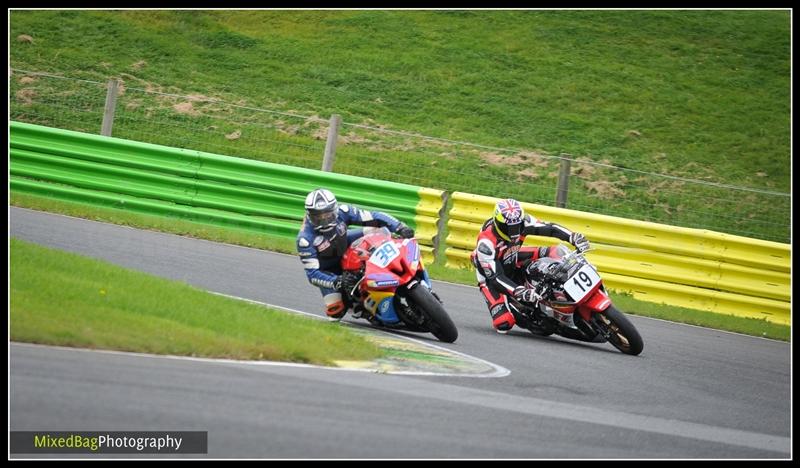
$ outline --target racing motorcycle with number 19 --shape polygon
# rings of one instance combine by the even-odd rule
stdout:
[[[517,323],[537,335],[547,336],[555,333],[563,337],[588,342],[608,342],[625,354],[638,355],[643,351],[643,341],[638,331],[625,315],[614,306],[595,267],[586,258],[579,250],[571,251],[561,243],[552,257],[542,257],[526,266],[524,273],[526,286],[535,289],[541,299],[531,304],[515,300],[520,306],[514,312]]]

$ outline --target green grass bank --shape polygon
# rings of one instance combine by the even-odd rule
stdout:
[[[327,365],[335,365],[334,361],[371,360],[385,355],[382,349],[339,324],[317,320],[205,292],[176,281],[170,281],[96,260],[10,238],[10,337],[13,341],[172,355],[254,360],[268,360]]]
[[[319,169],[325,141],[323,124],[254,110],[266,109],[328,119],[334,112],[343,118],[335,171],[431,187],[553,204],[559,155],[570,154],[574,161],[568,208],[789,242],[791,42],[790,10],[675,10],[377,11],[369,10],[307,11],[126,11],[10,11],[10,67],[93,81],[91,95],[74,82],[16,74],[11,80],[12,119],[83,131],[99,132],[107,78],[123,82],[114,129],[114,136]],[[503,151],[376,133],[353,124],[390,129],[512,150]],[[585,164],[581,160],[641,171],[631,172]],[[728,190],[720,185],[747,187],[753,191]],[[681,179],[656,178],[645,173],[664,174]],[[696,185],[684,178],[718,185]]]

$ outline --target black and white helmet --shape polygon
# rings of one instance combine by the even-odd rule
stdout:
[[[333,193],[329,190],[320,188],[313,191],[308,194],[305,200],[305,208],[308,220],[316,231],[326,232],[334,228],[337,224],[338,208],[338,203]]]

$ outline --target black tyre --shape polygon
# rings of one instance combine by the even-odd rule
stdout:
[[[643,349],[643,340],[634,326],[623,313],[618,310],[612,305],[603,313],[599,313],[595,315],[595,321],[597,325],[609,332],[608,340],[612,345],[625,354],[633,355],[637,355],[641,353]]]
[[[435,337],[444,342],[451,343],[455,341],[458,336],[458,332],[454,324],[446,312],[441,304],[424,285],[419,285],[408,292],[408,299],[413,302],[417,309],[425,314],[429,320],[430,327],[430,331]]]
[[[537,336],[541,336],[546,337],[551,335],[554,333],[553,331],[541,329],[534,326],[528,328],[529,331],[533,334]]]

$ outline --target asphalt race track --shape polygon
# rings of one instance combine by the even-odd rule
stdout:
[[[455,344],[439,343],[432,335],[414,334],[415,338],[485,360],[511,371],[503,377],[406,376],[321,368],[189,360],[17,344],[10,344],[10,431],[208,431],[208,458],[571,458],[791,458],[790,344],[629,315],[644,339],[644,352],[638,357],[625,356],[609,345],[576,342],[556,337],[537,337],[519,328],[504,336],[493,331],[481,296],[475,287],[433,282],[460,332]],[[307,281],[297,257],[9,207],[10,236],[85,255],[217,292],[322,315],[321,295]]]

